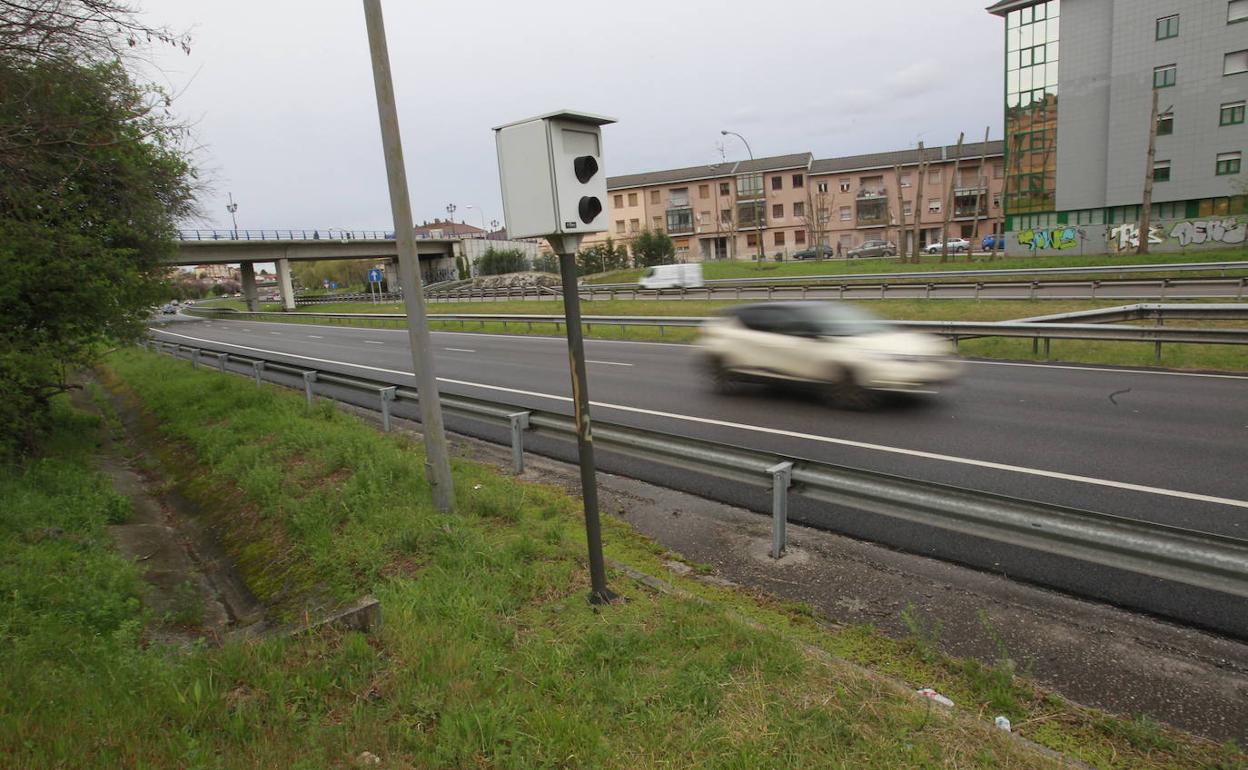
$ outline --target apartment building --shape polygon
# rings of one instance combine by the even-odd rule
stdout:
[[[1101,251],[1133,251],[1139,243],[1144,183],[1151,174],[1153,185],[1148,242],[1156,252],[1243,244],[1248,225],[1248,182],[1241,163],[1248,144],[1245,104],[1248,93],[1248,0],[1001,0],[987,9],[1005,21],[1006,245],[1011,253],[1053,253],[1084,247]],[[1150,165],[1148,150],[1153,94],[1158,95],[1154,157]]]
[[[823,159],[804,153],[611,177],[608,181],[608,232],[586,239],[586,245],[608,238],[626,243],[641,230],[664,230],[674,239],[678,259],[692,261],[786,257],[820,243],[846,251],[874,238],[912,244],[915,212],[919,217],[919,245],[939,241],[946,211],[951,206],[950,237],[962,236],[976,240],[993,231],[1000,211],[1000,190],[1004,173],[1000,141],[925,149]],[[918,181],[921,162],[924,173],[921,200]]]

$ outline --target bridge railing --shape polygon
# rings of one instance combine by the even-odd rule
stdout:
[[[176,231],[178,240],[183,241],[259,241],[324,240],[395,240],[395,231],[381,230],[350,230],[338,228],[285,228],[281,229],[180,229]],[[453,233],[447,236],[452,239],[486,239],[489,234],[482,232],[474,233]],[[433,235],[417,232],[415,236],[417,240],[436,240]]]

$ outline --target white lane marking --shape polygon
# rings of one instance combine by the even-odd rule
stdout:
[[[311,339],[323,339],[323,337],[319,335],[309,335],[307,336]]]
[[[278,335],[278,336],[282,335],[282,332],[272,331],[268,332],[272,335]]]
[[[450,347],[446,347],[445,350],[455,352],[474,353],[478,352],[476,350],[470,349]]]
[[[719,420],[665,412],[602,402],[590,401],[596,407],[765,434],[851,447],[1042,477],[1248,509],[1248,501],[1227,498],[1053,471],[876,444]],[[325,359],[240,345],[175,333],[157,329],[156,332],[185,339],[294,358],[404,376],[413,379],[412,373],[378,367]],[[447,378],[437,378],[441,382],[565,402],[571,402],[570,397]]]
[[[369,344],[376,344],[380,345],[385,343],[381,341],[371,340],[363,340],[364,343]]]
[[[1059,369],[1121,374],[1145,374],[1167,376],[1177,376],[1240,380],[1248,379],[1248,375],[1203,373],[1193,372],[1130,369],[1107,367],[1096,367],[1071,365],[975,360],[963,360],[968,364],[991,366],[1004,366],[1032,368]]]
[[[628,367],[633,367],[635,364],[608,361],[594,360],[587,359],[585,363]]]

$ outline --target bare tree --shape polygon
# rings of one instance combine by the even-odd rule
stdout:
[[[914,223],[911,261],[916,264],[920,262],[920,233],[924,182],[927,171],[927,165],[923,142],[921,140],[918,144],[919,158],[919,163],[917,171],[918,176],[914,208]]]
[[[981,147],[981,154],[977,172],[974,211],[974,217],[972,229],[972,243],[967,252],[967,261],[971,262],[975,244],[974,241],[979,239],[978,227],[979,229],[981,207],[986,207],[984,199],[987,191],[988,179],[985,171],[987,151],[990,133],[990,127],[986,127],[983,143]]]
[[[896,185],[897,211],[897,254],[904,257],[905,253],[905,235],[906,231],[902,185],[901,166],[895,163],[894,170]]]
[[[826,211],[828,196],[827,192],[818,192],[812,185],[808,185],[803,220],[809,232],[811,244],[816,250],[817,258],[822,258],[819,248],[823,243],[828,230],[826,221],[820,212]]]
[[[949,185],[949,191],[943,216],[941,235],[942,240],[941,249],[941,262],[946,263],[948,259],[948,242],[949,236],[948,231],[954,207],[962,147],[964,140],[964,132],[960,132],[955,151],[955,160]]]
[[[139,21],[136,8],[116,0],[0,0],[0,55],[10,60],[32,62],[66,57],[95,62],[129,58],[134,51],[150,44],[166,44],[190,53],[190,34],[172,32],[168,29],[149,26]]]

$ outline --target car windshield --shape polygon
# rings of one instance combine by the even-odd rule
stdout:
[[[833,303],[821,303],[808,306],[803,313],[804,318],[819,334],[839,336],[846,336],[884,333],[891,329],[887,323],[864,311],[852,306]]]

